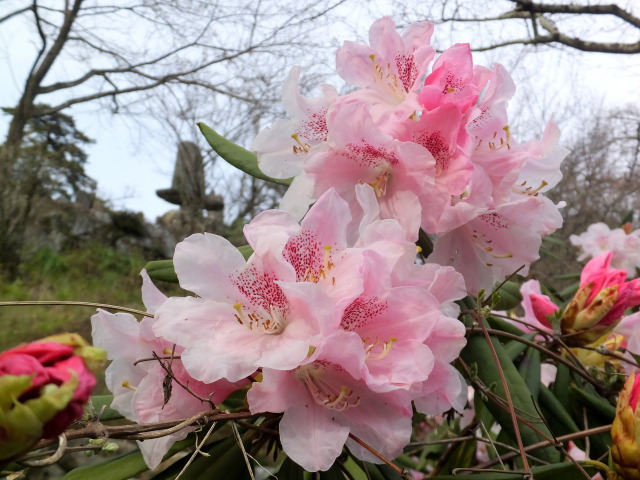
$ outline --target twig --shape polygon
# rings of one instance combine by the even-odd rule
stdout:
[[[135,309],[126,307],[91,302],[69,301],[61,301],[55,300],[53,301],[10,301],[0,302],[0,307],[7,306],[25,306],[48,305],[63,305],[82,306],[98,308],[102,308],[135,314],[154,318],[152,314]]]
[[[412,480],[412,477],[405,471],[393,463],[372,447],[352,433],[349,433],[349,437],[353,439],[357,443],[379,459],[398,473],[402,477],[408,480]]]
[[[491,337],[488,332],[483,320],[481,319],[479,323],[489,347],[501,380],[502,385],[509,408],[513,425],[515,438],[520,454],[525,472],[531,477],[531,472],[527,457],[525,453],[520,431],[517,417],[510,391],[496,351],[495,350]]]
[[[253,470],[250,463],[242,440],[239,433],[236,425],[232,421],[231,426],[235,439],[239,446],[246,464],[251,480],[255,480],[255,477],[253,473]]]
[[[66,451],[67,447],[67,438],[64,433],[63,433],[58,436],[58,447],[54,453],[50,456],[46,458],[39,460],[31,460],[24,457],[21,461],[19,458],[16,462],[24,465],[30,467],[42,467],[51,465],[57,462],[62,458]]]

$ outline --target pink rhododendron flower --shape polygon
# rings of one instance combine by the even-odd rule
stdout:
[[[429,22],[417,22],[410,25],[401,37],[397,32],[393,20],[389,17],[384,17],[373,23],[369,31],[369,46],[346,41],[336,56],[336,69],[339,75],[348,82],[363,89],[356,92],[355,96],[372,104],[392,107],[405,103],[404,108],[395,113],[407,112],[410,114],[418,107],[416,90],[421,86],[422,78],[435,52],[429,41],[433,32],[433,24]]]
[[[400,222],[409,241],[417,239],[419,228],[436,237],[434,253],[429,261],[455,266],[464,276],[470,293],[488,289],[524,264],[524,275],[530,264],[537,259],[541,238],[561,226],[562,219],[557,206],[543,196],[561,177],[559,166],[567,151],[557,146],[560,130],[550,121],[542,139],[519,143],[512,137],[507,116],[507,104],[515,91],[515,85],[503,66],[496,65],[491,69],[474,65],[469,44],[456,44],[437,57],[429,73],[429,65],[435,53],[429,44],[433,26],[427,23],[412,25],[402,37],[397,33],[392,20],[386,17],[375,22],[370,31],[370,46],[347,42],[337,55],[337,68],[341,77],[360,88],[333,99],[328,106],[325,117],[326,135],[320,143],[310,144],[300,156],[300,170],[281,205],[298,219],[313,200],[334,187],[356,210],[353,185],[368,184],[374,188],[379,202],[380,218],[392,218]],[[289,156],[269,155],[257,148],[260,163],[268,173]]]
[[[254,384],[246,396],[252,412],[285,412],[279,427],[281,443],[288,456],[308,471],[326,470],[330,468],[346,443],[352,453],[362,460],[380,463],[378,459],[348,436],[352,433],[388,458],[396,458],[410,439],[412,411],[408,392],[402,389],[382,393],[371,391],[361,377],[363,356],[352,353],[358,350],[360,340],[354,337],[344,337],[339,341],[333,340],[324,344],[305,363],[290,371],[263,370],[263,381]]]
[[[145,423],[182,419],[211,408],[210,404],[202,401],[177,383],[188,386],[193,393],[214,403],[222,402],[229,394],[244,385],[222,380],[208,384],[195,380],[185,370],[179,357],[183,349],[154,334],[152,328],[156,320],[147,316],[139,323],[132,315],[125,313],[112,314],[100,309],[91,319],[94,343],[106,349],[112,362],[106,371],[106,384],[114,396],[111,407],[130,420]],[[167,436],[138,442],[146,463],[152,469],[158,465],[173,443],[186,437],[192,429],[188,428]],[[153,313],[167,299],[152,283],[143,269],[143,300],[149,312]],[[170,378],[160,362],[170,369],[175,379],[166,384]]]
[[[300,225],[287,212],[266,210],[245,227],[245,234],[255,253],[246,262],[237,249],[222,238],[214,235],[193,235],[177,246],[173,262],[182,286],[201,297],[171,298],[157,311],[156,333],[186,348],[181,358],[189,372],[198,379],[209,382],[224,378],[235,381],[245,378],[258,368],[289,369],[296,367],[306,358],[310,347],[318,344],[322,336],[337,327],[336,309],[358,297],[362,282],[357,269],[362,256],[345,253],[347,226],[351,220],[348,205],[332,190],[318,201]]]
[[[578,258],[580,261],[597,256],[608,250],[612,253],[611,266],[626,270],[628,279],[635,276],[636,268],[640,266],[640,231],[631,229],[631,225],[627,224],[620,228],[610,229],[606,224],[599,222],[589,226],[587,231],[579,235],[571,235],[570,240],[573,245],[581,247],[582,253]]]

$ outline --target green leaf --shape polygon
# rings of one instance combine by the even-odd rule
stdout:
[[[555,480],[559,479],[566,480],[584,480],[584,476],[580,470],[572,463],[568,462],[564,462],[537,467],[533,467],[531,470],[534,476],[535,480]],[[430,480],[460,480],[464,478],[469,478],[475,480],[522,480],[522,474],[516,473],[480,473],[469,476],[461,472],[457,475],[438,475],[430,478]],[[590,466],[582,465],[589,475],[594,475],[598,471]]]
[[[148,262],[144,267],[152,280],[157,281],[162,281],[170,283],[180,283],[174,268],[173,259],[167,260],[157,260]],[[253,253],[252,247],[248,245],[237,247],[238,251],[242,254],[246,261]]]
[[[385,480],[402,480],[401,476],[396,470],[386,464],[376,465],[379,472]]]
[[[117,458],[98,464],[77,468],[71,471],[64,476],[61,480],[127,480],[148,469],[144,461],[140,451],[133,451]],[[175,443],[164,457],[165,459],[171,456],[194,443],[194,438],[189,438]]]
[[[571,394],[575,395],[579,402],[588,407],[590,414],[594,413],[599,415],[610,422],[615,418],[616,411],[616,407],[607,400],[599,395],[592,389],[586,390],[590,387],[587,384],[583,389],[571,384],[570,389]]]
[[[519,336],[524,336],[525,332],[521,330],[513,323],[501,318],[491,316],[487,318],[488,325],[493,329],[499,330]]]
[[[511,340],[504,345],[505,350],[512,361],[515,361],[519,355],[530,347],[526,344],[520,341],[516,340]],[[534,333],[523,334],[522,337],[523,338],[531,341],[535,339],[536,334]]]
[[[539,402],[542,408],[546,410],[552,418],[550,424],[555,425],[560,424],[563,428],[554,429],[554,433],[561,435],[569,433],[574,433],[580,430],[575,422],[560,400],[558,400],[551,390],[545,386],[541,384],[539,394]]]
[[[304,469],[288,457],[287,457],[282,464],[276,477],[280,480],[304,480]]]
[[[157,260],[148,262],[144,267],[151,279],[155,281],[162,281],[170,283],[178,283],[178,278],[174,269],[173,260]]]
[[[120,413],[115,410],[111,409],[110,406],[113,400],[113,395],[97,395],[91,397],[91,404],[95,415],[98,416],[101,421],[105,421],[121,419],[124,417]]]
[[[278,179],[270,177],[264,174],[259,168],[256,154],[226,139],[204,123],[200,122],[197,125],[209,144],[219,156],[240,170],[256,178],[287,186],[291,184],[292,178],[286,179]]]
[[[541,362],[540,351],[530,347],[527,350],[518,367],[518,371],[524,380],[529,390],[532,394],[534,398],[537,402],[541,383],[540,384],[541,376]]]
[[[242,245],[244,246],[237,247],[237,248],[246,260],[254,253],[253,248],[249,245]]]
[[[562,364],[557,365],[556,377],[552,387],[552,391],[555,397],[559,400],[561,404],[565,405],[569,405],[571,400],[569,392],[569,388],[571,373],[569,369],[566,365]]]
[[[520,292],[520,286],[518,283],[511,281],[506,281],[498,291],[500,294],[500,299],[494,307],[495,310],[510,310],[519,306],[522,301],[522,296]]]
[[[532,393],[513,363],[509,358],[504,348],[496,338],[492,338],[491,342],[495,350],[509,390],[514,407],[523,416],[534,422],[537,429],[550,438],[551,434],[540,418],[532,399]],[[494,386],[494,393],[506,402],[505,393],[499,371],[488,343],[483,335],[472,335],[460,356],[470,367],[473,363],[477,365],[477,376],[487,386]],[[513,440],[515,438],[514,427],[510,413],[505,410],[488,398],[484,403],[497,421]],[[520,423],[519,428],[522,439],[525,445],[535,444],[545,439],[524,424]],[[538,456],[546,461],[552,463],[559,460],[559,452],[552,448],[546,448],[538,451]]]
[[[451,473],[456,468],[463,468],[471,466],[476,454],[477,448],[477,442],[472,439],[460,443],[456,445],[452,453],[442,467],[441,471],[445,474]]]

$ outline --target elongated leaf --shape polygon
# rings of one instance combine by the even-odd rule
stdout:
[[[520,329],[513,323],[501,318],[492,316],[487,318],[487,323],[488,321],[490,327],[494,329],[499,330],[516,335],[521,336],[525,335],[525,332]]]
[[[276,477],[280,480],[304,480],[304,469],[300,466],[287,457],[282,464]]]
[[[441,472],[444,474],[449,474],[456,468],[462,468],[471,466],[477,450],[477,442],[472,439],[459,443],[455,448],[445,463],[442,467]]]
[[[535,480],[585,480],[583,473],[572,463],[566,462],[531,468]],[[483,473],[475,474],[467,477],[461,473],[457,475],[441,475],[430,477],[430,480],[460,480],[464,478],[468,478],[474,480],[522,480],[522,474],[516,473]],[[595,475],[596,469],[590,466],[582,465],[589,475]]]
[[[562,364],[557,365],[556,377],[552,387],[552,391],[555,397],[559,400],[561,404],[565,405],[569,405],[571,400],[569,392],[569,388],[571,373],[569,369],[566,365]]]
[[[522,353],[529,348],[526,344],[517,340],[512,340],[504,345],[505,350],[512,361],[513,361]],[[536,333],[529,333],[521,336],[521,337],[531,341],[535,338]]]
[[[518,371],[524,380],[529,390],[532,394],[534,399],[537,400],[539,395],[541,375],[541,364],[540,351],[533,348],[528,348],[518,367]]]
[[[291,184],[292,179],[278,179],[270,177],[264,174],[259,168],[256,154],[226,139],[210,127],[200,121],[197,125],[209,144],[219,156],[238,169],[256,178],[287,186]]]
[[[138,451],[133,451],[117,458],[109,460],[99,464],[77,468],[66,474],[61,480],[127,480],[148,469],[143,459],[142,454]],[[173,455],[184,448],[193,444],[193,438],[188,438],[182,441],[176,442],[165,456],[165,459]]]
[[[144,267],[152,280],[162,281],[170,283],[179,283],[177,275],[175,271],[172,258],[167,260],[157,260],[148,262]],[[246,261],[253,253],[252,247],[248,245],[237,247],[238,251],[242,254]]]
[[[173,264],[173,260],[157,260],[148,262],[144,267],[151,279],[155,281],[162,281],[170,283],[178,283],[178,278],[175,272]]]
[[[511,281],[506,281],[498,291],[500,295],[500,300],[494,307],[495,310],[510,310],[516,308],[522,302],[522,296],[520,292],[520,286],[518,283]]]
[[[120,413],[115,410],[111,409],[110,406],[113,400],[113,395],[97,395],[91,397],[91,404],[93,408],[95,415],[97,415],[101,421],[105,421],[121,419],[124,417]]]
[[[614,419],[616,411],[616,407],[607,400],[599,395],[594,391],[589,392],[586,390],[587,386],[583,389],[571,384],[570,389],[571,394],[575,395],[579,402],[586,406],[590,409],[590,413],[594,413],[599,415],[610,422]]]
[[[551,434],[540,418],[532,399],[532,393],[529,389],[513,363],[509,358],[503,347],[496,338],[491,339],[508,386],[515,410],[531,422],[535,422],[535,427],[551,438]],[[472,335],[469,340],[461,355],[462,359],[469,365],[476,364],[478,377],[487,386],[493,386],[495,394],[506,401],[505,394],[498,367],[496,365],[489,346],[484,336],[480,335]],[[502,428],[509,433],[511,439],[515,438],[514,428],[510,413],[495,403],[489,397],[485,404]],[[523,442],[527,445],[542,441],[545,439],[521,422],[519,428]],[[546,448],[538,451],[538,456],[547,461],[553,463],[559,460],[559,453],[552,448]]]
[[[554,432],[557,435],[579,432],[579,428],[563,404],[556,397],[550,389],[541,384],[539,392],[539,400],[541,407],[545,409],[554,420],[551,424],[554,425]],[[555,428],[559,423],[563,428]]]

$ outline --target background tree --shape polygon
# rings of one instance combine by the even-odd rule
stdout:
[[[331,12],[345,0],[265,2],[217,2],[156,0],[149,2],[122,1],[111,4],[89,0],[60,0],[52,2],[10,0],[2,3],[8,13],[0,18],[0,24],[22,21],[37,40],[38,48],[16,104],[12,108],[12,117],[0,155],[0,224],[7,227],[0,229],[0,265],[14,275],[20,258],[21,233],[24,229],[24,202],[18,199],[20,186],[14,180],[25,165],[18,161],[29,121],[34,118],[58,113],[77,105],[93,102],[114,113],[138,116],[154,114],[154,99],[161,98],[166,109],[161,118],[172,116],[179,118],[205,93],[208,103],[222,120],[231,110],[235,122],[243,120],[249,112],[260,111],[276,93],[264,98],[261,86],[293,58],[315,46],[314,30],[332,21]],[[37,110],[36,102],[46,102],[48,107]]]
[[[410,9],[401,2],[394,3],[406,18],[423,16],[439,23],[462,24],[479,32],[479,37],[486,43],[479,43],[472,48],[476,51],[483,51],[513,46],[562,46],[586,52],[597,52],[617,54],[633,54],[640,53],[640,18],[637,1],[612,1],[608,3],[593,2],[582,0],[569,3],[536,1],[532,0],[503,0],[495,1],[485,0],[470,2],[459,0],[441,0],[423,3],[416,9]]]

